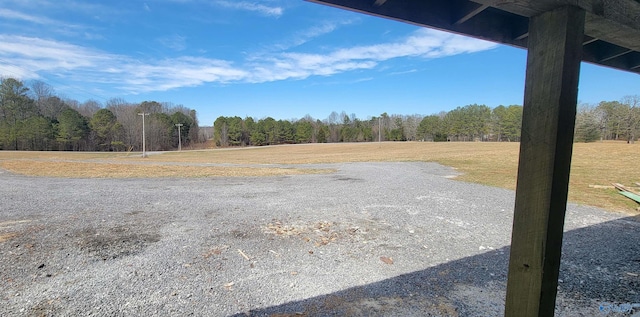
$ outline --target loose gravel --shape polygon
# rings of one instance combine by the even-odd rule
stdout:
[[[456,181],[454,170],[434,163],[354,163],[313,165],[308,167],[337,169],[333,174],[243,178],[81,179],[35,178],[0,171],[0,316],[450,316],[499,316],[503,314],[514,195],[513,191]],[[640,303],[640,219],[583,206],[568,205],[556,316],[631,315],[608,311],[621,305]]]

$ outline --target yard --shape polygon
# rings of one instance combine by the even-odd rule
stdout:
[[[74,153],[0,152],[2,168],[13,172],[0,170],[0,273],[2,283],[0,316],[80,315],[251,316],[498,316],[503,314],[512,219],[517,144],[461,143],[385,143],[381,144],[332,144],[208,150],[194,152],[154,153],[147,158],[119,153]],[[588,184],[607,184],[614,181],[632,185],[637,178],[633,170],[621,171],[619,167],[631,164],[637,145],[605,144],[576,145],[572,199],[625,212],[614,212],[577,204],[568,205],[556,316],[591,316],[601,313],[600,307],[618,308],[627,303],[640,303],[639,285],[640,263],[640,220],[633,207],[611,189],[588,188]]]
[[[330,169],[306,168],[304,164],[358,162],[435,162],[457,169],[461,174],[458,180],[515,190],[516,181],[519,143],[474,143],[386,142],[380,143],[317,144],[302,145],[219,149],[195,151],[167,152],[142,159],[139,154],[113,153],[27,152],[0,152],[0,167],[20,174],[38,176],[96,178],[167,177],[202,177],[269,176],[335,172]],[[575,143],[571,172],[569,198],[571,202],[602,208],[611,211],[637,215],[638,204],[620,195],[612,188],[593,188],[588,185],[610,186],[613,182],[635,187],[640,180],[640,169],[636,168],[637,158],[640,153],[640,144],[627,144],[622,142]]]

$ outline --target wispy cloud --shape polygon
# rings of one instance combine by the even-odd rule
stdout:
[[[373,77],[365,77],[367,78],[363,78],[357,79],[351,82],[352,83],[357,83],[369,81],[376,79]]]
[[[358,46],[339,49],[323,53],[308,53],[288,52],[260,58],[256,58],[253,62],[254,67],[258,70],[249,81],[256,82],[289,79],[302,79],[312,76],[327,76],[339,73],[362,69],[371,69],[375,67],[381,62],[392,59],[405,57],[428,58],[438,58],[460,54],[477,52],[494,48],[496,44],[433,30],[427,29],[419,29],[406,39],[396,42],[365,46]]]
[[[205,58],[187,57],[183,57],[175,59],[166,59],[153,64],[140,64],[131,62],[127,62],[123,72],[130,76],[123,84],[121,89],[133,92],[162,91],[183,87],[188,87],[197,86],[207,82],[225,83],[239,81],[246,77],[247,73],[243,70],[235,68],[230,62]]]
[[[224,7],[229,8],[254,12],[267,16],[280,17],[284,13],[284,9],[281,7],[273,6],[269,6],[262,4],[254,2],[244,1],[215,1],[216,4]]]
[[[19,65],[25,65],[25,67],[33,71],[46,71],[58,69],[68,69],[70,70],[82,67],[91,67],[97,65],[94,63],[102,59],[108,59],[108,55],[102,54],[96,51],[82,47],[70,44],[30,37],[6,35],[0,35],[0,57],[6,58],[15,62]]]
[[[32,9],[33,13],[26,13],[10,9],[0,8],[0,19],[5,21],[9,25],[26,33],[30,32],[36,34],[45,32],[54,33],[70,37],[79,36],[88,39],[93,39],[102,38],[102,35],[90,33],[93,28],[85,25],[74,24],[64,21],[52,19],[38,14],[38,10]],[[47,6],[43,2],[42,6]],[[46,27],[46,31],[42,30]]]
[[[414,73],[418,71],[417,69],[410,69],[410,70],[394,72],[391,72],[390,75],[402,75],[412,73]]]
[[[27,37],[6,35],[0,35],[0,75],[6,72],[8,76],[22,75],[24,79],[40,78],[38,74],[45,73],[72,79],[81,82],[99,84],[112,84],[122,91],[132,94],[153,91],[163,91],[180,87],[186,87],[200,85],[206,82],[238,82],[247,76],[244,70],[234,68],[230,62],[213,59],[186,57],[156,61],[140,61],[126,56],[111,54],[67,43]]]
[[[55,24],[56,21],[47,18],[35,16],[12,10],[8,9],[0,8],[0,18],[15,20],[45,25],[50,24]]]
[[[72,79],[79,82],[112,85],[122,92],[132,94],[195,86],[207,83],[258,83],[285,80],[299,80],[314,76],[330,76],[335,74],[376,68],[386,61],[398,58],[420,58],[431,59],[492,49],[496,44],[427,29],[420,29],[403,39],[393,42],[364,46],[357,46],[335,49],[320,53],[286,52],[269,53],[234,62],[210,58],[184,56],[170,59],[156,60],[142,60],[123,55],[111,54],[102,51],[62,42],[12,35],[0,35],[0,76],[24,76],[23,79],[38,78],[39,74],[48,74]]]
[[[164,46],[171,49],[175,51],[181,51],[185,49],[186,49],[187,45],[186,44],[186,37],[175,34],[170,36],[159,38],[157,41]]]
[[[299,31],[293,34],[290,38],[283,41],[273,46],[277,50],[286,50],[298,46],[305,44],[313,39],[332,32],[342,26],[351,24],[354,21],[350,20],[343,20],[339,21],[328,21],[323,23],[304,30]]]

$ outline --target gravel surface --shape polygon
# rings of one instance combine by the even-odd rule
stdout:
[[[250,178],[171,179],[63,179],[27,177],[0,171],[0,316],[82,315],[121,316],[500,316],[503,311],[514,195],[512,191],[452,180],[455,170],[432,163],[348,163],[309,166],[316,168],[336,168],[335,174]],[[557,306],[557,316],[627,316],[631,314],[600,312],[600,306],[640,303],[640,217],[628,217],[589,207],[569,205]]]

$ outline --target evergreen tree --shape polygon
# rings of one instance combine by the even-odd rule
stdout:
[[[58,119],[56,141],[59,142],[61,150],[70,150],[74,151],[83,150],[82,146],[89,131],[87,120],[77,111],[71,108],[67,108],[61,112]]]
[[[296,137],[295,136],[296,143],[311,143],[312,141],[313,127],[311,123],[311,122],[304,120],[306,121],[297,121],[295,125]]]
[[[91,129],[95,146],[96,144],[98,150],[105,151],[113,150],[113,144],[119,144],[122,133],[122,128],[121,124],[117,122],[116,116],[108,109],[99,109],[94,115],[89,122],[89,126]]]

